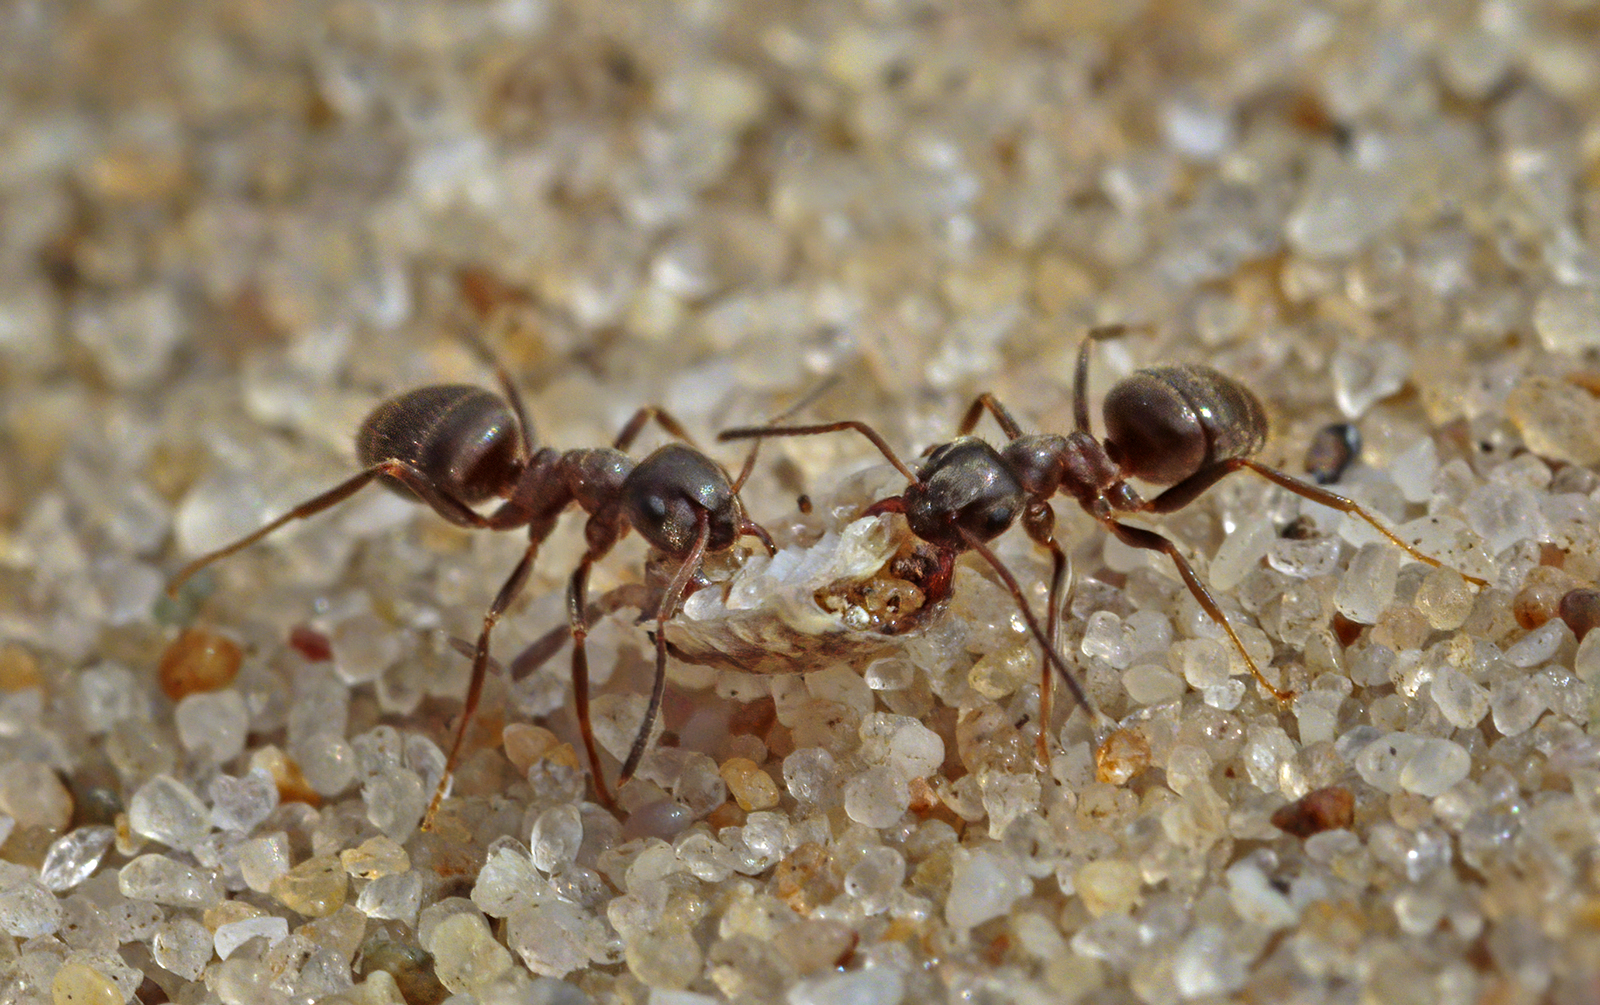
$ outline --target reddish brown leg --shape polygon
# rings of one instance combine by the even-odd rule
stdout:
[[[1048,594],[1048,604],[1045,633],[1050,651],[1058,651],[1059,617],[1062,587],[1070,566],[1067,556],[1053,537],[1054,511],[1047,503],[1031,502],[1023,514],[1023,526],[1031,539],[1051,550],[1052,570]],[[1053,680],[1050,660],[1046,656],[1041,664],[1040,699],[1040,731],[1037,744],[1036,757],[1041,770],[1047,770],[1049,762],[1049,733],[1053,717]]]
[[[511,378],[509,373],[502,364],[496,362],[495,367],[498,382],[517,419],[519,438],[525,455],[530,456],[534,453],[533,428],[526,411],[525,405],[520,392]]]
[[[1152,531],[1106,519],[1104,524],[1121,540],[1132,547],[1163,552],[1173,561],[1190,592],[1212,620],[1224,630],[1244,660],[1251,674],[1278,700],[1288,702],[1295,696],[1293,692],[1280,690],[1263,675],[1245,648],[1210,591],[1200,580],[1186,560],[1170,540]]]
[[[571,628],[565,623],[551,629],[527,646],[509,662],[510,679],[519,680],[536,671],[552,658],[571,637]],[[649,598],[642,583],[627,583],[612,589],[590,604],[586,604],[586,620],[591,629],[600,619],[624,607],[645,607]],[[471,657],[473,651],[469,648],[465,653]]]
[[[569,629],[573,641],[572,664],[572,678],[575,710],[581,736],[591,768],[591,772],[599,801],[608,808],[615,808],[614,799],[605,782],[597,745],[593,733],[589,697],[589,679],[586,649],[586,638],[589,624],[586,611],[586,597],[588,574],[593,563],[599,556],[590,551],[575,570],[569,584],[568,604],[569,610]]]
[[[771,536],[762,526],[744,518],[740,524],[739,531],[741,535],[753,536],[761,541],[769,556],[775,555],[777,550]]]
[[[1262,477],[1296,494],[1320,504],[1360,518],[1416,560],[1437,568],[1444,567],[1438,560],[1422,553],[1392,532],[1365,509],[1352,500],[1317,486],[1312,485],[1250,459],[1241,459],[1239,463]],[[1485,580],[1462,573],[1463,578],[1481,588],[1489,585]]]
[[[997,423],[1009,439],[1015,439],[1023,435],[1020,426],[1009,412],[992,393],[984,392],[969,407],[958,428],[958,435],[968,435],[973,431],[985,408],[993,415]]]
[[[1091,343],[1120,336],[1133,328],[1146,328],[1148,325],[1130,325],[1118,323],[1090,328],[1080,346],[1075,368],[1073,388],[1075,431],[1086,433],[1091,433],[1087,383]]]
[[[489,666],[489,642],[492,629],[523,589],[530,574],[541,540],[532,540],[523,556],[497,594],[484,616],[482,628],[473,652],[473,663],[467,694],[447,757],[443,773],[423,819],[422,829],[431,831],[434,818],[448,790],[453,773],[459,765],[459,758],[466,734],[481,698]]]
[[[1092,707],[1081,685],[1072,674],[1031,611],[1016,579],[987,545],[978,537],[958,527],[962,537],[970,549],[979,554],[996,572],[1013,597],[1028,626],[1042,647],[1047,664],[1054,666],[1065,681],[1074,698],[1084,709],[1092,711]]]
[[[374,465],[326,491],[298,505],[288,512],[235,542],[196,558],[179,571],[168,586],[168,595],[175,595],[182,584],[203,568],[254,544],[290,522],[311,517],[349,498],[381,475],[397,480],[443,518],[456,525],[471,528],[491,528],[499,526],[514,526],[517,522],[505,506],[489,517],[480,515],[458,499],[438,487],[422,472],[406,461],[387,460]],[[497,519],[511,522],[497,523]]]
[[[1228,474],[1241,469],[1247,469],[1285,489],[1319,504],[1358,517],[1414,559],[1434,567],[1444,567],[1438,560],[1421,552],[1397,536],[1373,515],[1353,500],[1308,483],[1247,458],[1233,458],[1204,469],[1167,489],[1140,508],[1147,512],[1169,513],[1183,508]],[[1463,578],[1481,587],[1488,585],[1484,580],[1463,574]]]

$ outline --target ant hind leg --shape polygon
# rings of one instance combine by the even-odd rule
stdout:
[[[1106,525],[1120,540],[1132,547],[1163,552],[1174,562],[1187,588],[1209,617],[1224,630],[1256,680],[1279,700],[1286,702],[1294,698],[1294,693],[1280,689],[1266,678],[1246,649],[1214,597],[1173,543],[1161,535],[1146,529],[1107,520]]]
[[[168,584],[168,593],[175,596],[182,584],[206,566],[249,547],[289,523],[314,516],[350,498],[378,477],[393,478],[446,520],[458,526],[476,529],[496,527],[495,516],[484,517],[438,486],[418,468],[406,461],[390,459],[375,464],[335,486],[307,500],[253,532],[223,547],[199,556],[181,569]]]

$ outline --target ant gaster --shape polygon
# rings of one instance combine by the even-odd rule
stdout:
[[[364,470],[233,543],[197,558],[179,572],[168,588],[171,593],[203,567],[253,544],[291,521],[308,518],[346,499],[375,480],[401,495],[423,503],[451,523],[464,528],[496,530],[527,528],[528,547],[485,613],[473,655],[470,683],[442,776],[423,825],[430,825],[458,761],[467,728],[480,700],[489,664],[490,630],[525,587],[539,548],[564,510],[574,502],[590,515],[585,528],[586,552],[569,581],[568,608],[576,715],[599,797],[608,806],[615,805],[604,780],[590,719],[585,637],[588,631],[587,584],[591,567],[633,527],[650,545],[681,562],[656,610],[656,659],[654,683],[647,712],[619,775],[618,786],[630,779],[645,751],[664,691],[666,656],[665,622],[675,614],[706,554],[729,550],[742,535],[753,535],[774,550],[766,531],[746,517],[737,493],[755,463],[753,452],[735,481],[696,448],[683,428],[664,410],[641,408],[622,429],[611,448],[572,449],[536,448],[521,397],[502,368],[497,374],[505,397],[468,385],[437,385],[406,392],[379,405],[362,424],[355,441]],[[685,443],[669,443],[637,462],[624,452],[651,419]],[[485,515],[471,508],[497,496],[505,501]]]
[[[1262,675],[1214,597],[1171,540],[1151,530],[1121,522],[1118,513],[1171,513],[1188,505],[1223,477],[1243,467],[1313,502],[1359,517],[1416,560],[1436,567],[1441,564],[1400,539],[1357,503],[1252,460],[1267,441],[1268,425],[1260,400],[1242,384],[1209,367],[1193,364],[1144,368],[1115,385],[1102,403],[1107,433],[1103,441],[1092,436],[1086,385],[1091,342],[1122,333],[1122,325],[1092,330],[1079,348],[1074,379],[1074,430],[1067,435],[1026,433],[993,394],[981,394],[969,407],[959,427],[960,438],[931,450],[918,474],[911,471],[873,429],[855,420],[803,426],[740,428],[721,433],[720,440],[780,435],[808,435],[852,429],[867,437],[911,483],[902,494],[875,502],[866,513],[903,512],[913,533],[936,547],[941,558],[942,586],[947,592],[950,563],[962,550],[976,550],[1000,573],[1046,651],[1040,691],[1039,761],[1045,761],[1052,689],[1049,668],[1054,664],[1079,704],[1089,707],[1082,688],[1066,671],[1052,645],[1067,558],[1053,536],[1054,514],[1049,501],[1058,491],[1070,497],[1127,546],[1166,553],[1203,611],[1224,630],[1256,680],[1280,701],[1293,698]],[[1041,633],[1018,588],[985,544],[1008,529],[1019,515],[1029,538],[1050,550],[1053,562],[1046,630]],[[987,409],[1009,439],[1000,450],[969,434]],[[1127,479],[1138,479],[1166,488],[1152,499],[1142,498]]]

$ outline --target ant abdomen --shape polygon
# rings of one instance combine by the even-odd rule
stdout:
[[[357,453],[363,468],[391,459],[407,461],[418,469],[433,474],[440,487],[459,500],[474,505],[508,492],[525,462],[517,417],[505,400],[490,391],[469,385],[432,385],[407,392],[381,403],[364,421],[356,436]],[[384,486],[408,499],[416,499],[415,494],[397,479],[381,474],[378,479]]]
[[[1262,404],[1247,387],[1219,372],[1199,364],[1147,368],[1133,374],[1108,391],[1103,407],[1106,451],[1125,475],[1163,486],[1176,484],[1204,468],[1230,459],[1253,456],[1265,445],[1269,428]]]

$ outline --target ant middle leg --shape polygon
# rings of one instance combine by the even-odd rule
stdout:
[[[597,556],[591,550],[574,571],[569,583],[568,599],[569,629],[573,643],[571,670],[575,710],[580,734],[589,762],[598,800],[609,809],[615,807],[615,801],[606,784],[592,725],[589,696],[589,679],[586,643],[589,622],[586,610],[586,595],[589,572]]]
[[[1076,359],[1073,384],[1074,426],[1076,431],[1087,434],[1091,433],[1087,386],[1090,358],[1090,348],[1092,343],[1120,336],[1131,329],[1128,324],[1116,323],[1089,328],[1081,344]]]
[[[550,629],[512,658],[508,665],[508,671],[512,680],[520,680],[539,669],[553,657],[571,638],[570,626],[564,623]],[[590,629],[603,618],[624,607],[645,607],[648,603],[647,591],[642,583],[626,583],[608,591],[592,603],[586,603],[586,623]],[[469,648],[465,654],[471,656],[473,651]]]
[[[613,443],[613,448],[620,451],[626,451],[648,422],[653,420],[672,436],[695,448],[699,449],[693,438],[677,420],[663,409],[657,406],[646,406],[639,409],[624,426]]]
[[[533,428],[528,416],[522,395],[504,365],[496,361],[495,368],[497,381],[516,418],[519,438],[525,455],[532,457],[535,449],[533,441]]]
[[[1294,698],[1294,693],[1280,689],[1265,677],[1250,655],[1214,597],[1172,541],[1153,531],[1121,523],[1108,518],[1103,522],[1123,543],[1136,548],[1159,551],[1167,555],[1174,563],[1191,594],[1210,618],[1224,630],[1256,680],[1280,701],[1286,702]]]
[[[484,616],[482,628],[473,651],[473,663],[467,692],[457,727],[447,755],[443,773],[424,817],[423,829],[428,830],[445,795],[453,772],[457,766],[466,735],[481,699],[488,671],[490,634],[498,621],[523,590],[531,572],[542,538],[530,541],[522,557],[496,595]]]
[[[958,427],[958,435],[968,435],[973,431],[985,408],[991,413],[1002,430],[1009,439],[1016,439],[1023,435],[1020,425],[1006,408],[992,393],[984,392],[975,399],[965,413]]]

